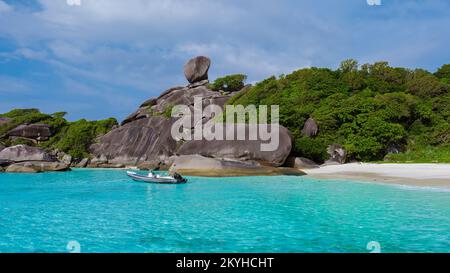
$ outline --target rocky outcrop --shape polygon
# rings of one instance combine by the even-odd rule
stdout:
[[[4,160],[0,159],[0,167],[6,167],[14,163],[13,161],[9,160]]]
[[[231,141],[225,140],[198,140],[189,141],[183,144],[178,151],[178,154],[183,155],[189,155],[198,154],[207,157],[222,159],[228,159],[244,161],[256,161],[264,165],[276,167],[283,165],[286,159],[290,153],[292,148],[292,138],[288,130],[285,127],[279,126],[279,143],[278,148],[274,151],[262,151],[261,146],[264,142],[260,140],[235,140]],[[249,132],[249,126],[246,124],[246,132]],[[226,132],[230,126],[225,126],[224,131]]]
[[[194,104],[194,97],[198,96],[202,97],[204,107],[213,103],[222,107],[231,95],[222,96],[219,92],[213,91],[204,86],[199,86],[194,88],[184,87],[171,88],[165,92],[156,99],[156,104],[151,103],[144,107],[140,107],[139,112],[146,112],[148,116],[139,117],[138,115],[134,115],[123,122],[124,125],[111,131],[107,134],[98,139],[97,143],[91,146],[91,151],[95,158],[91,162],[91,168],[102,155],[103,157],[102,163],[133,165],[154,160],[163,161],[175,154],[179,145],[171,136],[171,130],[173,123],[178,119],[165,116],[165,112],[170,111],[173,106],[178,105],[186,105],[192,108]]]
[[[6,125],[7,124],[11,122],[13,120],[9,118],[0,118],[0,126]]]
[[[51,154],[40,148],[23,145],[19,145],[6,148],[0,152],[0,163],[1,167],[6,168],[5,172],[20,173],[33,173],[40,172],[61,171],[65,171],[70,170],[69,165],[58,161],[55,155]]]
[[[71,155],[65,154],[60,158],[60,160],[61,162],[67,165],[71,165],[73,159]]]
[[[140,108],[149,107],[153,106],[157,104],[157,99],[153,98],[149,99],[143,103],[141,104]]]
[[[39,141],[43,141],[47,140],[52,136],[51,127],[51,126],[43,124],[25,124],[17,127],[6,133],[7,137],[18,137],[36,140]]]
[[[186,87],[179,89],[170,89],[170,92],[166,92],[157,99],[157,104],[149,108],[153,116],[155,116],[163,114],[174,106],[179,105],[184,105],[188,106],[193,107],[195,97],[202,97],[203,105],[205,107],[211,104],[216,104],[221,106],[232,96],[228,95],[224,96],[218,92],[212,90],[203,85],[191,88],[192,87]]]
[[[8,139],[13,143],[19,143],[25,145],[32,146],[36,146],[39,142],[38,140],[30,138],[18,137],[14,136],[10,136]]]
[[[154,170],[160,170],[160,167],[163,163],[163,161],[157,160],[151,160],[153,161],[148,161],[142,162],[137,165],[137,168],[140,170],[147,170],[145,171]]]
[[[91,161],[89,166],[94,167],[95,164],[102,164],[107,163],[131,165],[136,165],[142,162],[159,159],[164,159],[173,155],[176,150],[177,144],[175,140],[171,137],[171,126],[174,120],[161,117],[153,117],[135,121],[112,131],[100,138],[97,144],[91,146],[92,153],[96,156]]]
[[[218,177],[231,177],[248,176],[293,175],[301,176],[305,174],[304,172],[297,170],[285,168],[278,168],[263,166],[256,162],[246,162],[226,160],[222,160],[213,158],[209,158],[198,155],[191,155],[187,156],[181,156],[176,158],[169,172],[173,175],[175,172],[185,176],[195,176]]]
[[[125,120],[121,122],[121,126],[122,126],[128,123],[141,119],[148,118],[150,115],[149,111],[148,106],[143,106],[145,107],[141,107],[136,111],[128,116]]]
[[[11,165],[5,169],[5,172],[10,173],[36,173],[40,172],[30,166],[26,166],[13,164],[14,165]]]
[[[87,158],[82,159],[80,162],[79,162],[74,165],[74,167],[79,168],[86,168],[89,163],[89,159]]]
[[[396,144],[392,144],[385,149],[385,153],[386,155],[391,154],[397,154],[401,153],[406,152],[407,148],[406,148],[405,144],[402,144],[398,143]]]
[[[184,67],[184,71],[186,78],[191,84],[197,82],[205,80],[208,80],[208,71],[210,67],[211,63],[210,59],[206,57],[202,56],[200,56],[192,59],[187,62]]]
[[[123,164],[114,164],[106,163],[102,163],[97,165],[96,164],[96,168],[113,169],[121,169],[127,167]]]
[[[55,162],[56,158],[48,153],[44,150],[40,148],[23,145],[18,145],[3,149],[0,153],[0,160],[7,160],[16,162],[29,161],[42,161]]]
[[[327,151],[327,152],[329,155],[329,160],[325,162],[325,165],[342,164],[344,164],[346,160],[347,153],[343,147],[341,145],[337,144],[335,144],[328,146]]]
[[[120,164],[138,166],[142,169],[168,168],[172,163],[170,159],[174,156],[200,154],[204,156],[218,159],[248,161],[256,161],[264,165],[274,167],[281,166],[291,151],[292,145],[292,139],[287,128],[280,127],[280,145],[274,152],[261,152],[261,141],[194,141],[174,139],[171,134],[172,126],[180,117],[171,117],[173,107],[179,105],[187,106],[193,113],[195,97],[200,97],[204,108],[212,104],[223,107],[226,103],[235,93],[231,92],[225,93],[212,90],[208,87],[207,74],[210,63],[209,59],[205,57],[198,57],[188,62],[185,68],[186,76],[191,84],[185,87],[175,87],[169,89],[156,98],[152,98],[141,104],[139,108],[122,122],[122,126],[111,131],[98,139],[96,143],[89,148],[93,156],[88,167],[98,167],[103,164]],[[212,118],[211,114],[204,113],[201,123],[204,124]],[[185,128],[190,134],[196,125],[192,123],[192,128]]]
[[[57,162],[41,162],[31,161],[29,162],[22,162],[13,164],[7,167],[6,170],[7,173],[28,173],[49,172],[53,172],[66,171],[70,169],[69,166],[63,163]]]
[[[187,87],[189,88],[193,88],[206,85],[209,84],[209,80],[203,80],[201,81],[195,82],[188,85]]]
[[[203,103],[205,107],[211,103],[223,106],[227,100],[232,96],[230,95],[223,95],[218,92],[208,89],[204,84],[193,87],[175,87],[163,92],[157,99],[151,99],[144,103],[134,112],[127,117],[121,124],[123,126],[129,123],[139,120],[152,117],[159,117],[164,116],[166,117],[171,114],[172,108],[177,105],[186,105],[192,107],[194,103],[194,97],[199,96],[203,98]]]
[[[169,169],[172,165],[176,157],[177,156],[173,156],[165,160],[158,160],[146,161],[138,164],[137,167],[138,169],[143,170],[157,170],[164,171],[169,170]]]
[[[302,135],[309,137],[313,137],[317,136],[319,128],[318,125],[314,119],[310,118],[305,122],[303,129],[301,131]]]
[[[286,161],[285,166],[298,169],[312,169],[321,167],[318,164],[311,160],[306,158],[300,157],[289,157]]]
[[[92,153],[96,156],[91,162],[90,167],[95,167],[98,163],[102,164],[106,163],[131,165],[135,166],[145,162],[151,162],[150,167],[156,167],[155,165],[168,159],[172,156],[178,154],[184,155],[199,154],[209,157],[242,160],[253,160],[258,161],[265,165],[274,166],[281,166],[291,151],[292,145],[292,139],[287,129],[280,126],[279,148],[272,152],[267,152],[261,151],[261,147],[262,141],[252,141],[248,140],[236,141],[224,141],[216,140],[208,141],[204,140],[198,141],[177,142],[171,135],[171,128],[176,118],[153,117],[135,121],[112,131],[100,138],[98,143],[91,146]]]
[[[50,154],[50,155],[55,157],[58,160],[63,163],[70,166],[73,160],[72,156],[58,149],[54,149]]]

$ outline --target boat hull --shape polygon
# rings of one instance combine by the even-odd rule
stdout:
[[[140,182],[150,183],[157,184],[184,184],[188,182],[186,181],[188,180],[184,179],[180,181],[177,180],[172,178],[155,178],[139,175],[135,173],[129,172],[127,172],[127,175],[135,181]]]

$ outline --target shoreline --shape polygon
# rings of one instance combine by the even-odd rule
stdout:
[[[353,163],[349,164],[326,166],[316,169],[305,170],[307,176],[318,179],[335,180],[340,180],[344,179],[361,181],[362,182],[390,184],[410,186],[425,187],[450,188],[450,164],[412,164],[394,163],[390,164],[358,163]]]
[[[422,164],[398,163],[384,163],[380,164],[374,163],[352,163],[348,164],[325,166],[315,169],[311,169],[301,170],[306,173],[306,177],[323,180],[351,180],[359,182],[411,186],[418,187],[426,187],[450,189],[450,164],[440,164],[436,163]],[[130,166],[125,168],[72,168],[82,170],[124,170],[137,169]],[[215,175],[210,177],[227,177],[225,176],[219,176]]]

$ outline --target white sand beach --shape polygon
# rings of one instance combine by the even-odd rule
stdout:
[[[382,164],[360,163],[352,163],[350,164],[325,166],[318,169],[304,170],[307,174],[313,177],[321,179],[348,179],[372,182],[389,183],[414,186],[441,187],[450,188],[450,164]]]

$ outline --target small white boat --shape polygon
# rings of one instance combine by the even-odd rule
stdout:
[[[134,172],[128,171],[127,170],[127,175],[135,181],[142,182],[150,183],[163,184],[182,184],[187,183],[187,179],[183,178],[180,174],[176,174],[172,177],[173,176],[162,176],[155,174],[151,171],[148,176],[146,176],[140,175]]]

